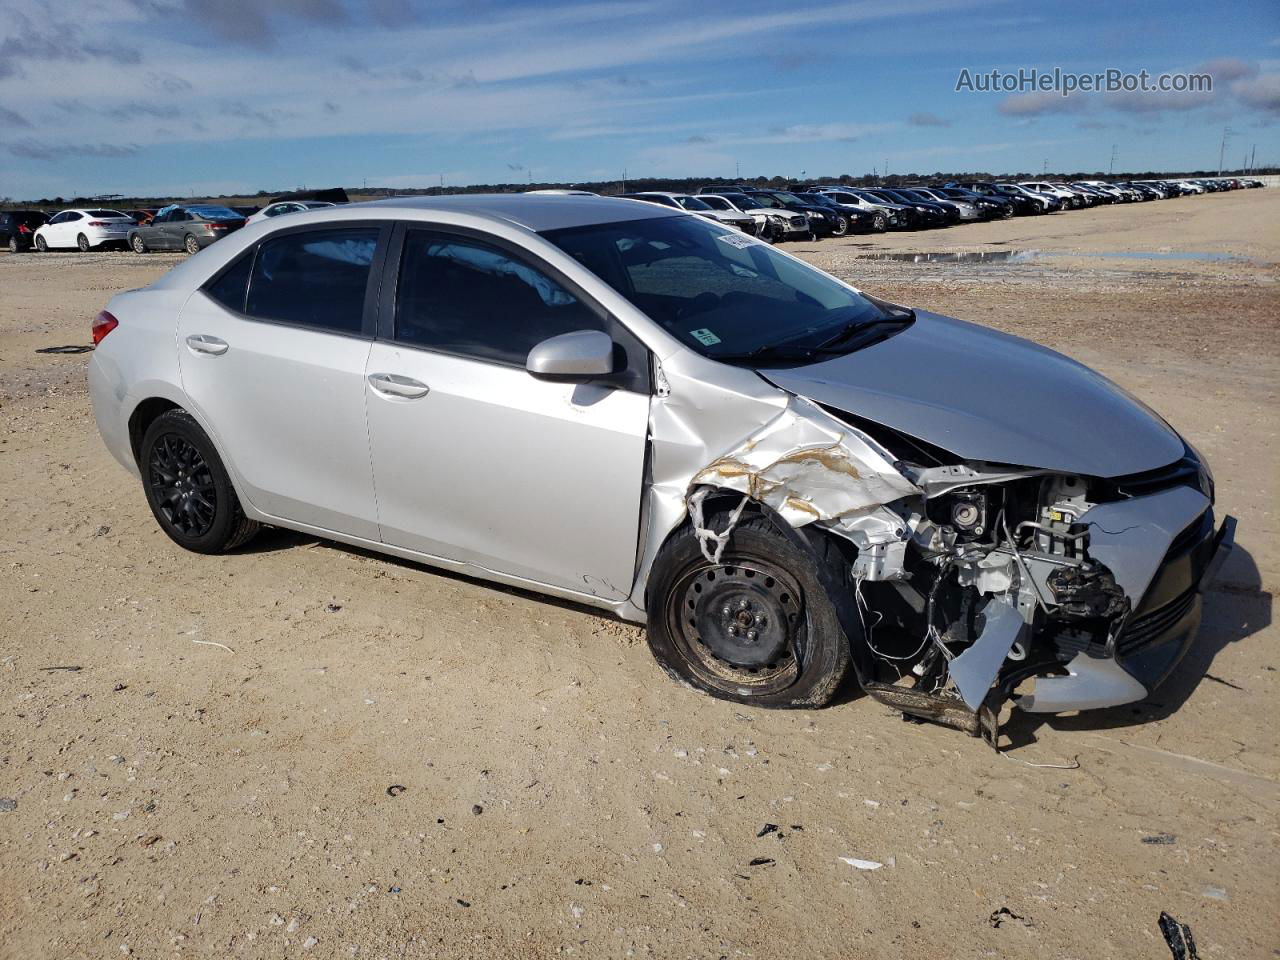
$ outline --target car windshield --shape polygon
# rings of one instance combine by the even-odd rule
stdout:
[[[803,204],[803,201],[797,196],[795,194],[783,192],[776,192],[771,195],[780,201],[786,203]]]
[[[86,215],[92,218],[115,218],[132,219],[128,215],[115,210],[105,209],[99,209],[95,210],[88,210],[84,211]]]
[[[685,209],[690,210],[708,210],[713,209],[709,204],[698,198],[690,196],[678,197],[674,199]]]
[[[805,193],[798,196],[805,202],[826,207],[834,207],[838,205],[829,197],[825,195]]]
[[[885,313],[868,299],[820,271],[774,250],[767,244],[701,218],[661,217],[550,231],[543,235],[586,267],[690,349],[714,359],[748,362],[747,354],[762,355],[771,348],[799,351],[823,344],[854,324],[882,319]]]
[[[707,206],[712,209],[724,211],[728,211],[732,210],[732,205],[726,200],[720,197],[704,195],[698,198]]]
[[[199,204],[188,206],[186,209],[193,214],[205,219],[214,220],[241,220],[243,216],[224,206]]]

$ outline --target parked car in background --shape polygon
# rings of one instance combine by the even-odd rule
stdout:
[[[740,193],[710,194],[699,190],[698,198],[714,206],[717,200],[727,203],[735,209],[753,217],[757,223],[757,236],[771,243],[809,238],[810,228],[807,216],[761,204],[748,194]]]
[[[138,254],[161,250],[186,250],[190,255],[243,227],[248,221],[229,207],[210,204],[166,207],[148,224],[135,226],[128,234],[128,245]]]
[[[997,196],[987,196],[965,188],[955,186],[931,187],[929,193],[947,200],[963,202],[976,207],[982,219],[990,220],[1012,217],[1015,212],[1014,204],[1007,199]]]
[[[117,210],[94,208],[78,208],[59,212],[35,231],[34,242],[36,249],[42,252],[52,249],[79,249],[82,253],[96,248],[125,243],[130,229],[135,225],[132,217]]]
[[[1006,195],[1012,196],[1016,195],[1030,198],[1040,205],[1042,212],[1047,213],[1061,210],[1065,204],[1060,198],[1038,191],[1033,191],[1017,183],[1005,182],[998,182],[993,185],[995,189]]]
[[[885,232],[888,227],[888,217],[884,212],[872,211],[857,204],[849,205],[841,203],[831,196],[822,192],[796,191],[795,195],[805,202],[824,207],[837,213],[838,217],[831,236],[841,236],[851,232]],[[840,229],[840,221],[844,221],[844,230]]]
[[[316,212],[239,234],[139,290],[116,294],[94,321],[88,392],[105,448],[135,478],[161,532],[186,551],[217,555],[246,544],[264,523],[606,610],[646,627],[656,662],[683,686],[758,707],[820,707],[839,693],[846,676],[883,704],[996,740],[1002,706],[1049,714],[1144,701],[1194,647],[1205,593],[1231,546],[1235,521],[1215,515],[1213,475],[1203,457],[1154,411],[1086,366],[1014,335],[884,301],[733,229],[662,206],[608,198],[504,195],[404,198]],[[186,576],[193,603],[209,591],[195,560],[156,560],[146,576]]]
[[[327,201],[309,200],[286,200],[272,203],[246,218],[248,223],[254,223],[284,215],[303,212],[313,209],[319,209],[336,205]]]
[[[819,185],[810,188],[810,192],[825,193],[838,203],[857,207],[866,210],[885,214],[887,230],[913,229],[918,223],[920,218],[914,209],[905,205],[873,201],[858,194],[854,189],[841,185]]]
[[[35,231],[48,220],[47,215],[37,210],[9,210],[0,212],[0,246],[6,247],[13,254],[29,249],[33,246]]]
[[[1037,215],[1046,212],[1047,206],[1038,199],[1022,193],[1015,192],[1011,193],[1000,190],[996,184],[985,182],[965,182],[949,184],[951,186],[969,190],[981,196],[1004,200],[1011,204],[1015,215]]]
[[[645,191],[623,194],[622,198],[644,201],[683,210],[736,228],[754,236],[757,231],[756,220],[745,213],[719,210],[704,202],[701,198],[688,194],[660,191]]]
[[[789,211],[807,216],[809,226],[809,238],[814,240],[847,232],[848,226],[847,217],[827,207],[806,202],[791,192],[778,190],[754,190],[747,194],[762,206]]]

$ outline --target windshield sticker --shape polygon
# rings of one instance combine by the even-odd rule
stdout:
[[[752,237],[742,233],[720,234],[717,239],[739,249],[760,243]]]
[[[700,342],[703,346],[711,346],[722,342],[720,338],[711,330],[707,328],[702,328],[689,331],[691,336]]]

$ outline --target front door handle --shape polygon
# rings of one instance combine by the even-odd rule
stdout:
[[[228,343],[216,337],[208,335],[191,335],[186,338],[186,342],[191,352],[213,356],[219,356],[225,354],[229,348]]]
[[[386,396],[407,399],[416,399],[426,396],[430,390],[426,384],[414,379],[396,374],[376,373],[368,375],[367,379],[374,391]]]

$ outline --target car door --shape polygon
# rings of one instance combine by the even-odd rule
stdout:
[[[77,223],[82,219],[82,215],[75,211],[67,211],[55,218],[56,224],[47,234],[46,242],[50,247],[67,248],[75,246],[76,238]]]
[[[388,258],[379,329],[367,366],[367,404],[381,535],[386,543],[576,593],[620,601],[630,593],[635,568],[649,407],[648,355],[638,343],[570,282],[519,247],[491,236],[403,227]],[[582,329],[606,330],[613,337],[630,381],[625,385],[555,383],[534,378],[523,367],[530,348],[547,337]]]
[[[274,232],[225,267],[186,302],[180,315],[177,340],[183,388],[239,477],[242,495],[262,513],[311,528],[377,542],[378,528],[365,415],[365,370],[374,329],[376,268],[391,232],[390,224],[348,221]]]

